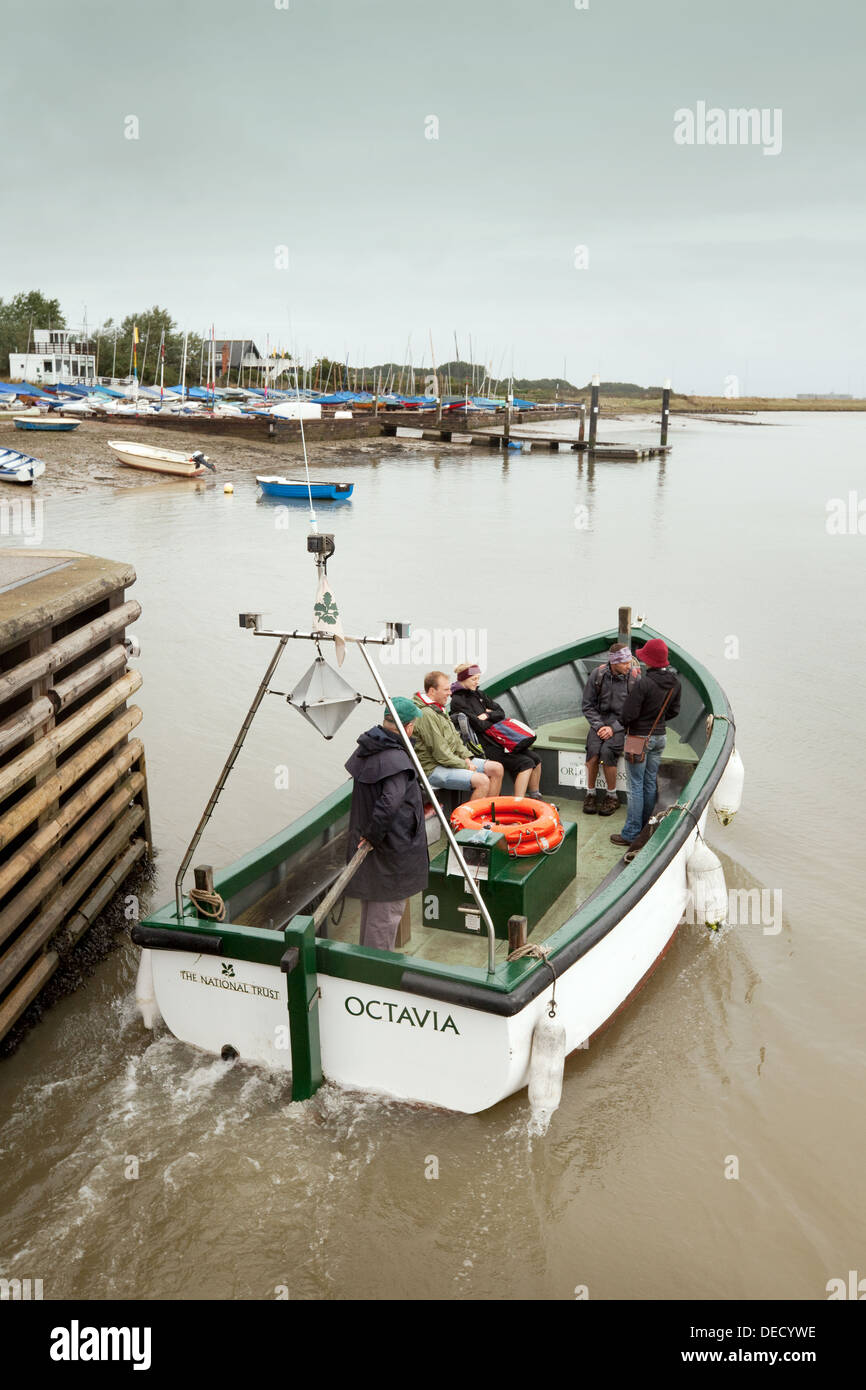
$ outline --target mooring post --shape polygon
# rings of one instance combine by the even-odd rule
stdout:
[[[671,384],[670,379],[666,379],[664,383],[663,392],[661,416],[661,426],[660,443],[663,447],[667,442],[670,407],[670,392]]]
[[[316,965],[316,927],[312,916],[297,916],[284,929],[286,949],[279,965],[287,978],[289,1024],[291,1045],[292,1101],[308,1100],[323,1082],[318,1004],[319,994]]]
[[[580,411],[579,428],[578,441],[581,445],[585,439],[585,431],[586,409],[585,403],[581,402],[580,405]]]
[[[600,379],[597,374],[592,377],[591,390],[591,401],[589,431],[589,446],[590,450],[594,449],[596,443],[599,411],[599,391]]]
[[[524,915],[512,915],[508,920],[508,954],[510,955],[516,950],[526,945],[528,920]]]
[[[506,398],[505,415],[503,434],[503,444],[506,448],[510,439],[511,417],[511,411],[510,398]]]
[[[442,416],[442,396],[438,394],[436,402],[436,425],[441,424]]]
[[[620,646],[630,646],[631,630],[631,608],[630,607],[620,607],[618,610],[618,639]]]

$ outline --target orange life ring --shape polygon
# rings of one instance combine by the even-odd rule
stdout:
[[[476,830],[492,826],[504,836],[510,855],[527,856],[553,851],[561,843],[565,832],[557,810],[554,806],[536,799],[510,796],[499,796],[463,803],[454,810],[451,817],[452,829]]]

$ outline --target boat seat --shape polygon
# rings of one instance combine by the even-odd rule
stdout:
[[[295,868],[289,871],[276,887],[258,902],[235,918],[229,913],[230,919],[247,926],[268,927],[281,931],[294,916],[313,912],[346,865],[346,836],[344,832],[330,840],[314,855],[305,859]]]
[[[587,734],[589,729],[588,719],[581,716],[570,719],[557,721],[539,726],[537,739],[534,748],[538,750],[545,749],[553,751],[578,752],[585,752]],[[662,762],[682,762],[697,764],[699,756],[690,746],[682,741],[674,728],[668,726],[666,731],[667,739]]]

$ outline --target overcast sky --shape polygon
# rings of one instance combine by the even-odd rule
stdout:
[[[742,393],[783,394],[826,389],[864,394],[866,123],[863,111],[864,9],[853,0],[590,0],[585,10],[568,0],[320,0],[258,0],[44,0],[36,7],[0,0],[4,121],[0,183],[0,296],[35,287],[60,299],[69,323],[96,322],[159,303],[184,327],[282,344],[371,362],[404,358],[410,333],[415,361],[452,358],[456,331],[461,356],[492,362],[497,375],[567,376],[657,383],[669,375],[680,390],[719,394],[734,376]],[[781,110],[781,151],[765,155],[762,144],[676,144],[674,112],[707,107]],[[288,270],[274,264],[281,246],[288,246]]]

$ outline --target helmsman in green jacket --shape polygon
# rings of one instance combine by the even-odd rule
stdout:
[[[451,692],[449,678],[443,671],[431,671],[424,677],[424,691],[416,693],[414,701],[420,712],[415,722],[413,739],[421,766],[434,788],[452,789],[468,792],[467,801],[500,795],[504,771],[503,765],[497,761],[471,757],[458,731],[446,712],[446,706]]]

